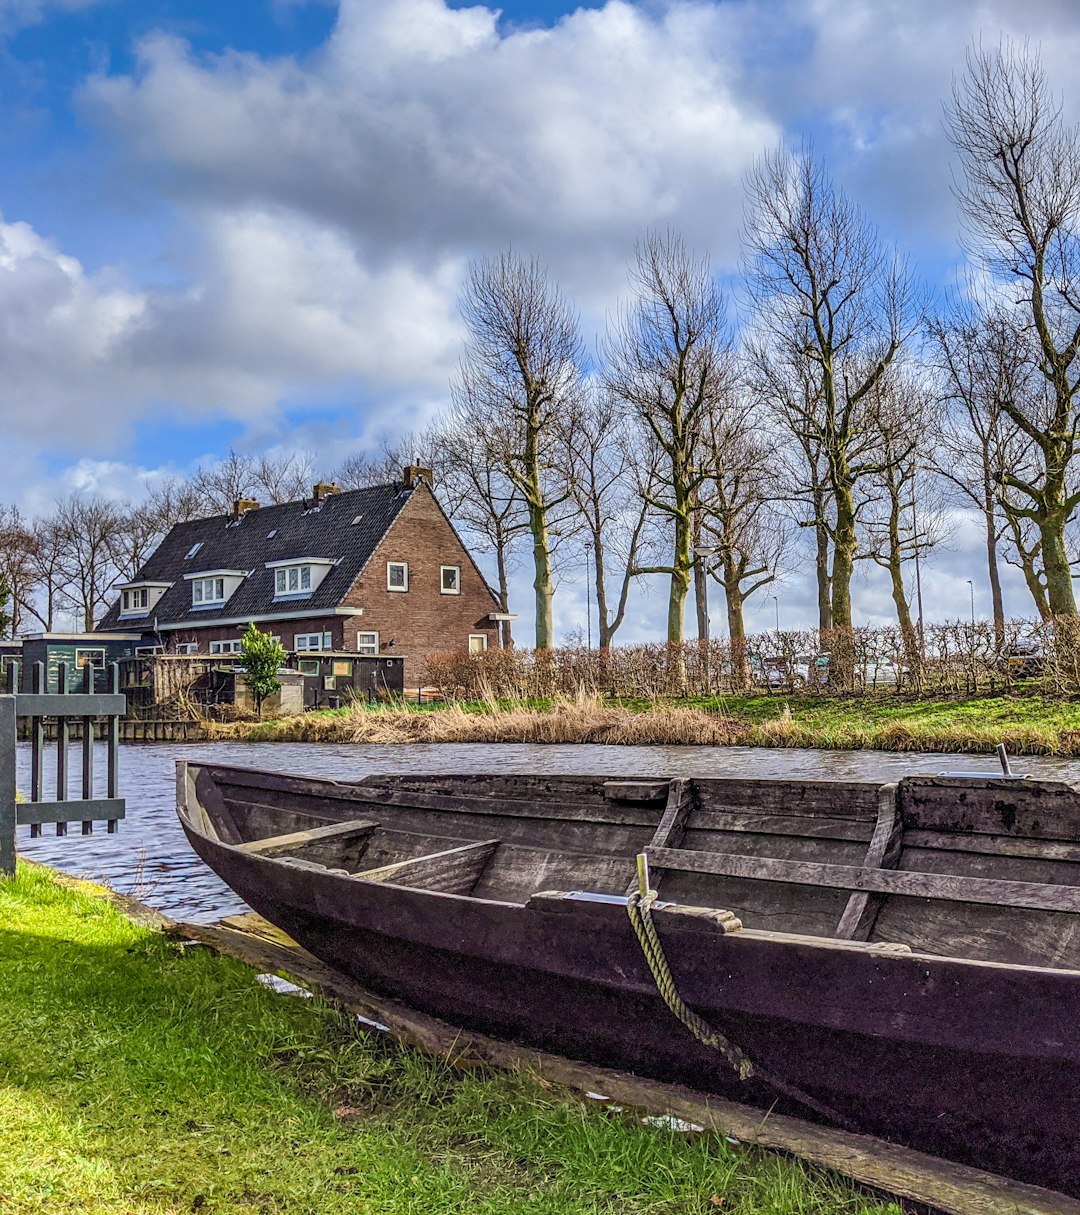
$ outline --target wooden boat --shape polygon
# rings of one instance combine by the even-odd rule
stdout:
[[[376,776],[352,782],[300,778],[228,767],[179,765],[179,816],[193,848],[247,903],[318,957],[373,989],[457,1025],[540,1049],[843,1125],[1080,1198],[1080,788],[1063,782],[952,775],[904,778],[896,784],[725,779],[620,779],[532,776]],[[659,898],[650,914],[672,985],[664,995],[629,916],[638,853],[645,853]],[[696,1038],[671,1008],[698,1018]]]

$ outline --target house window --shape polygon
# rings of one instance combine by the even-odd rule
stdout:
[[[197,642],[187,642],[185,643],[178,643],[175,648],[175,652],[179,655],[194,655],[199,653],[199,647]]]
[[[460,594],[460,567],[456,566],[441,566],[441,594]]]
[[[225,580],[219,576],[214,578],[196,579],[192,581],[192,599],[193,605],[206,605],[225,602]]]
[[[404,562],[387,562],[387,590],[403,592],[408,591],[409,581],[408,564]]]
[[[241,639],[231,639],[227,640],[210,641],[209,646],[209,652],[212,654],[218,654],[237,653],[241,651],[242,643]]]
[[[141,646],[135,646],[134,651],[135,657],[149,657],[164,652],[164,647],[160,645],[145,645]]]
[[[275,572],[275,597],[310,594],[312,588],[312,567],[308,565],[296,565],[277,568]]]
[[[468,648],[470,654],[484,653],[488,648],[488,638],[487,634],[470,634],[468,638]]]
[[[93,667],[105,667],[105,650],[101,648],[75,648],[75,666],[80,669],[88,666]]]
[[[328,632],[299,634],[294,635],[294,651],[301,652],[328,651],[332,649],[332,633]]]
[[[149,610],[149,588],[145,587],[122,591],[122,612],[126,613]]]
[[[202,547],[202,541],[193,544],[186,554],[185,556],[185,560],[193,558],[199,551]]]
[[[357,632],[356,647],[358,653],[368,655],[378,655],[379,651],[379,632]]]
[[[297,664],[297,668],[301,674],[308,675],[318,675],[320,671],[320,660],[316,659],[300,659]]]
[[[334,676],[351,677],[353,673],[353,662],[348,659],[336,659],[332,661],[332,668],[331,672]]]

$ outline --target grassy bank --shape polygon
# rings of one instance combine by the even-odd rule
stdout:
[[[245,966],[136,927],[103,899],[56,884],[45,871],[23,867],[13,881],[0,880],[0,1210],[13,1214],[145,1215],[322,1213],[436,1215],[442,1212],[699,1215],[705,1212],[899,1215],[899,1208],[861,1196],[844,1183],[787,1160],[728,1145],[714,1137],[682,1135],[517,1076],[459,1072],[372,1034],[319,1002],[271,994]]]
[[[908,751],[991,752],[1000,740],[1015,754],[1080,756],[1080,702],[1025,696],[919,700],[889,695],[855,698],[761,695],[672,701],[613,701],[594,697],[516,704],[483,702],[416,707],[362,706],[264,722],[240,722],[211,726],[211,737],[264,741],[318,741],[376,743],[435,742],[496,742],[724,745]]]

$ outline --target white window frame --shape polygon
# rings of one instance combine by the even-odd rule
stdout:
[[[225,579],[221,576],[210,576],[212,577],[192,579],[192,606],[208,606],[222,604],[226,601],[225,586]]]
[[[126,589],[122,592],[121,609],[122,614],[148,611],[150,593],[148,587]]]
[[[387,590],[396,593],[404,593],[409,591],[409,567],[407,562],[399,561],[387,561],[386,566]],[[399,569],[403,571],[403,585],[398,586],[392,585],[391,574],[391,569]]]
[[[76,669],[80,670],[88,665],[95,668],[104,668],[106,664],[106,650],[102,647],[75,647],[74,660]],[[100,661],[95,661],[89,656],[100,656]]]
[[[482,653],[487,652],[489,645],[489,638],[487,633],[472,633],[468,635],[468,650],[470,654]],[[479,646],[474,647],[474,642],[482,642]]]
[[[275,598],[305,596],[310,595],[313,589],[312,578],[312,568],[310,564],[297,564],[299,565],[282,566],[275,568]]]
[[[134,646],[134,657],[150,657],[164,652],[164,646],[156,643],[151,645]]]
[[[446,595],[460,595],[461,591],[461,566],[456,566],[444,565],[440,567],[440,593]],[[455,585],[451,588],[447,588],[446,583],[445,576],[448,571],[453,571]]]
[[[226,639],[224,640],[213,640],[209,642],[209,653],[212,655],[217,655],[239,653],[242,648],[242,639]]]
[[[199,654],[199,646],[198,642],[182,642],[176,644],[175,649],[176,654],[188,656]]]
[[[358,631],[356,635],[356,650],[357,654],[365,656],[378,656],[380,641],[378,631]],[[373,638],[375,641],[361,641],[366,638]]]
[[[332,650],[332,634],[329,630],[322,632],[295,634],[293,638],[293,649],[295,653],[304,653],[327,652]],[[316,644],[311,644],[314,639]]]

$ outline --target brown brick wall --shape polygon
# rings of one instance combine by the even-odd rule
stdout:
[[[355,642],[355,629],[351,627],[351,619],[338,616],[315,616],[285,620],[257,621],[257,627],[262,631],[281,638],[282,646],[291,651],[293,647],[294,634],[330,631],[333,636],[333,649],[355,648],[354,643],[344,647],[343,638],[350,634]],[[169,630],[161,635],[168,648],[180,643],[197,642],[201,653],[208,653],[210,641],[241,639],[247,625],[239,626],[231,625],[211,626],[195,629],[182,629]]]
[[[486,633],[489,649],[498,646],[498,626],[487,617],[499,607],[428,488],[423,486],[413,495],[342,602],[347,605],[364,607],[363,616],[347,621],[346,649],[355,649],[357,631],[378,631],[383,651],[405,657],[405,686],[414,688],[424,683],[424,665],[429,654],[467,649],[469,633]],[[407,592],[388,591],[386,567],[388,561],[405,561],[409,568],[409,588]],[[461,594],[441,594],[440,566],[460,566]],[[387,652],[386,643],[394,637],[396,644]]]

